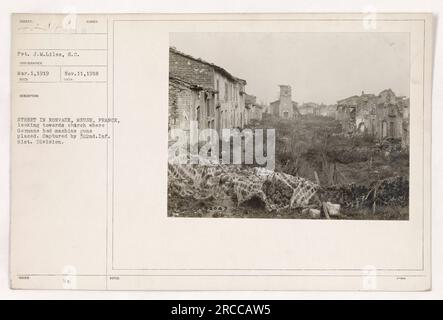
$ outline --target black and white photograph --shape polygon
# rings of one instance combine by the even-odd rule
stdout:
[[[409,191],[410,39],[407,33],[316,32],[302,33],[183,32],[169,34],[168,184],[168,217],[310,219],[395,220],[409,220]]]

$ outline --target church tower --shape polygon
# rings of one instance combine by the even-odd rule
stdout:
[[[288,119],[293,118],[293,108],[292,97],[291,86],[287,85],[280,85],[280,92],[279,103],[280,101],[279,110],[279,116],[282,118],[286,118]]]

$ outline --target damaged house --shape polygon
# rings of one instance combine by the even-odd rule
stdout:
[[[252,95],[246,94],[245,97],[245,114],[246,124],[247,124],[252,120],[262,120],[263,106],[257,103],[256,101],[256,97]]]
[[[245,94],[245,89],[246,81],[236,77],[221,67],[181,52],[174,48],[169,48],[169,124],[168,129],[179,128],[189,130],[190,121],[198,121],[198,129],[215,129],[218,131],[225,128],[242,128],[246,123]]]
[[[303,102],[298,108],[299,111],[301,115],[319,115],[319,104],[312,102]]]
[[[335,118],[336,112],[336,105],[327,105],[322,103],[322,104],[319,105],[319,115],[321,116]]]
[[[298,108],[301,115],[310,115],[319,116],[330,117],[335,118],[336,110],[336,105],[327,105],[322,103],[320,104],[313,102],[303,102]]]
[[[351,133],[362,133],[372,135],[379,139],[389,138],[400,139],[405,147],[409,144],[409,99],[402,97],[397,97],[391,89],[385,89],[377,95],[363,93],[359,96],[354,96],[337,101],[337,106],[336,119],[340,121],[344,132]]]

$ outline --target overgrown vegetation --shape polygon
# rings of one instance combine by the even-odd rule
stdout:
[[[352,183],[369,185],[373,181],[395,176],[409,176],[409,152],[400,150],[400,141],[392,140],[379,141],[370,135],[351,135],[343,134],[339,122],[329,117],[313,116],[304,116],[294,121],[290,121],[273,118],[264,119],[261,123],[256,121],[251,128],[276,128],[276,170],[306,178],[312,181],[318,181],[323,186]]]
[[[261,121],[251,122],[249,129],[276,129],[275,157],[276,163],[275,171],[306,179],[317,184],[320,188],[307,207],[287,207],[271,212],[265,208],[264,200],[257,197],[253,197],[239,204],[234,192],[230,197],[223,199],[208,199],[191,201],[187,198],[171,197],[168,201],[168,214],[172,216],[199,217],[239,217],[262,218],[312,218],[309,209],[320,210],[325,218],[324,207],[325,202],[340,204],[340,216],[330,216],[331,219],[403,219],[409,219],[409,151],[401,149],[401,141],[390,139],[379,141],[373,136],[358,134],[350,135],[344,134],[339,122],[331,118],[318,116],[303,116],[295,120],[288,120],[266,117]],[[285,203],[290,201],[291,190],[281,190],[278,184],[271,183],[268,187],[266,183],[261,186],[267,197],[275,197],[277,202],[284,198]],[[257,167],[257,163],[246,167]],[[269,189],[275,188],[275,192]]]
[[[351,185],[363,188],[369,192],[369,188],[375,185],[377,181],[392,177],[404,177],[408,181],[398,190],[391,190],[398,193],[400,198],[404,197],[403,192],[408,195],[409,159],[409,152],[401,149],[401,144],[400,140],[388,139],[379,142],[374,136],[361,134],[350,135],[342,133],[340,123],[332,118],[317,116],[304,116],[294,121],[287,121],[275,118],[266,118],[260,123],[254,123],[252,127],[257,128],[276,128],[276,170],[306,178],[319,184],[324,188],[334,188],[340,190]],[[374,207],[363,206],[359,208],[350,208],[342,205],[343,218],[362,219],[408,219],[407,197],[401,204],[375,203]]]

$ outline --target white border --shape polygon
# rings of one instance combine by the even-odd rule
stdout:
[[[335,2],[324,0],[315,0],[308,2],[290,2],[282,0],[265,1],[249,0],[238,1],[232,0],[219,1],[197,0],[192,1],[166,0],[160,2],[146,1],[135,4],[116,0],[97,1],[39,0],[25,0],[18,2],[11,0],[3,0],[0,4],[0,38],[2,42],[0,46],[0,70],[4,71],[0,75],[0,299],[91,299],[98,298],[169,299],[283,299],[373,299],[377,298],[388,299],[430,299],[443,298],[443,251],[439,245],[443,243],[443,217],[437,214],[442,207],[438,202],[438,197],[432,197],[433,201],[433,253],[432,257],[433,265],[433,288],[431,292],[417,293],[391,293],[341,292],[337,293],[319,292],[169,292],[79,292],[57,291],[14,291],[9,289],[8,279],[9,199],[9,156],[10,74],[9,70],[10,54],[10,13],[15,12],[93,12],[97,13],[164,12],[321,12],[361,12],[366,11],[393,12],[433,12],[436,16],[443,11],[443,2],[436,0],[430,0],[425,3],[419,0],[399,0],[387,2],[380,1],[350,0]],[[443,98],[436,85],[443,82],[442,64],[438,59],[441,45],[437,40],[442,28],[436,20],[434,51],[436,59],[434,64],[433,119],[433,141],[438,142],[443,132],[439,119],[443,119],[443,110],[437,107],[443,104]],[[443,194],[442,169],[433,165],[432,172],[433,195]],[[437,164],[443,160],[442,143],[435,143],[433,147],[433,164]]]

